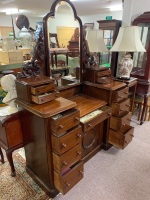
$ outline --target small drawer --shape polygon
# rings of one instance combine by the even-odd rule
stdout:
[[[88,115],[85,116],[80,119],[80,123],[82,126],[82,130],[85,131],[86,131],[92,128],[103,121],[111,116],[111,108],[107,106],[105,106],[101,108],[96,110],[96,111],[93,112],[88,114]]]
[[[114,130],[119,131],[126,125],[129,125],[131,120],[131,112],[130,112],[124,116],[120,118],[113,116],[111,116],[110,123],[110,128]]]
[[[96,72],[96,76],[98,77],[107,76],[111,74],[111,71],[108,69],[109,70],[105,70]]]
[[[129,88],[127,87],[124,88],[120,90],[114,91],[113,94],[112,98],[112,102],[119,102],[124,99],[127,98],[128,98],[129,92],[128,93]]]
[[[64,174],[66,175],[61,175],[55,171],[54,172],[54,184],[55,186],[58,190],[59,191],[63,194],[65,194],[79,182],[83,177],[84,170],[83,167],[83,162],[80,162],[79,164],[75,166],[71,169],[68,170],[68,173]]]
[[[31,87],[31,94],[35,95],[39,95],[47,92],[54,91],[56,88],[56,84],[47,84],[43,85],[34,87]]]
[[[79,127],[74,128],[71,130],[66,134],[61,137],[57,137],[54,135],[52,135],[52,145],[53,151],[60,155],[64,153],[74,146],[79,143],[81,143],[82,139],[82,130],[81,126],[77,126]]]
[[[118,103],[119,102],[113,102],[112,105],[112,115],[119,117],[121,117],[128,113],[130,109],[130,99],[125,99],[127,100],[124,100]]]
[[[53,152],[53,166],[54,170],[61,174],[63,174],[67,171],[69,171],[67,170],[81,159],[81,144],[79,144],[77,145],[62,155],[60,156]]]
[[[51,101],[59,97],[60,96],[59,92],[53,92],[51,93],[46,93],[42,95],[38,95],[38,96],[31,95],[31,98],[34,103],[41,104]]]
[[[134,137],[133,132],[134,132],[134,128],[130,126],[128,126],[124,129],[123,129],[119,132],[117,132],[111,129],[109,131],[109,138],[108,142],[118,148],[123,149],[131,142],[133,137]]]
[[[51,130],[54,135],[60,136],[68,130],[78,125],[79,125],[80,121],[80,114],[79,110],[75,109],[71,109],[69,110],[64,112],[60,114],[54,116],[50,118],[50,120]]]

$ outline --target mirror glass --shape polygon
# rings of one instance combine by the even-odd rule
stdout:
[[[63,87],[76,84],[80,82],[80,52],[81,54],[80,45],[80,34],[81,36],[80,28],[80,24],[78,20],[76,19],[74,11],[70,3],[71,2],[57,0],[56,2],[58,2],[55,7],[54,13],[49,16],[46,21],[47,29],[46,28],[47,34],[47,38],[48,42],[45,44],[48,45],[47,51],[49,51],[49,54],[47,54],[49,57],[47,64],[47,67],[49,67],[51,76],[55,79],[58,86],[59,87]],[[52,14],[52,9],[51,12]]]
[[[134,62],[133,69],[131,74],[133,75],[137,75],[144,76],[145,74],[146,63],[146,59],[147,57],[145,52],[139,52],[137,53],[138,52],[134,53],[133,58]],[[140,35],[142,43],[146,50],[148,47],[149,43],[150,27],[150,23],[145,23],[147,24],[138,24],[140,31]]]

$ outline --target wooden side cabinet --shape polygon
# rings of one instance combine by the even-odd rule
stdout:
[[[114,20],[101,20],[97,21],[99,24],[99,29],[104,30],[104,40],[106,45],[108,49],[112,49],[111,48],[115,41],[117,37],[119,30],[119,29],[121,25],[121,22],[122,21],[113,19]],[[101,63],[99,63],[103,66],[110,66],[112,75],[113,76],[115,77],[116,75],[116,69],[118,57],[118,53],[116,52],[111,53],[109,52],[110,53],[105,53],[101,54]]]
[[[27,131],[24,136],[21,127],[21,123],[20,119],[24,120],[23,118],[25,117],[22,112],[17,112],[19,113],[15,113],[8,116],[0,117],[0,151],[1,159],[2,163],[4,163],[4,159],[3,154],[1,148],[2,148],[6,151],[6,155],[10,165],[11,169],[11,176],[15,176],[16,175],[13,160],[12,155],[13,151],[22,147],[29,142],[30,138]]]

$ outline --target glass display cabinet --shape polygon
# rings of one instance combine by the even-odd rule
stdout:
[[[104,31],[104,40],[106,45],[108,49],[112,49],[111,48],[115,41],[117,37],[119,30],[119,29],[121,25],[121,22],[122,21],[113,19],[114,20],[101,20],[97,21],[99,24],[99,29],[105,30]],[[110,67],[111,69],[112,76],[116,77],[116,68],[117,64],[118,54],[117,52],[112,53],[110,52],[101,53],[101,57],[100,64],[103,66]]]
[[[131,73],[131,76],[137,78],[137,86],[136,93],[141,96],[144,97],[144,101],[142,113],[140,121],[140,124],[144,123],[143,122],[146,109],[147,102],[150,95],[150,54],[150,12],[144,12],[143,14],[139,16],[135,19],[134,20],[132,24],[135,25],[139,26],[140,28],[141,41],[142,41],[144,48],[145,46],[146,52],[144,53],[134,53],[133,55],[134,65],[133,69]]]

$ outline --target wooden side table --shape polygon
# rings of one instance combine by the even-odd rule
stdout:
[[[21,110],[20,112],[7,116],[1,117],[0,115],[0,150],[1,162],[4,163],[4,158],[1,147],[2,148],[6,151],[6,155],[11,168],[11,176],[15,177],[14,176],[16,175],[13,160],[12,155],[13,151],[18,149],[24,146],[29,140],[29,136],[27,132],[25,138],[22,133],[21,124],[20,120],[23,120],[24,115],[23,117]]]

